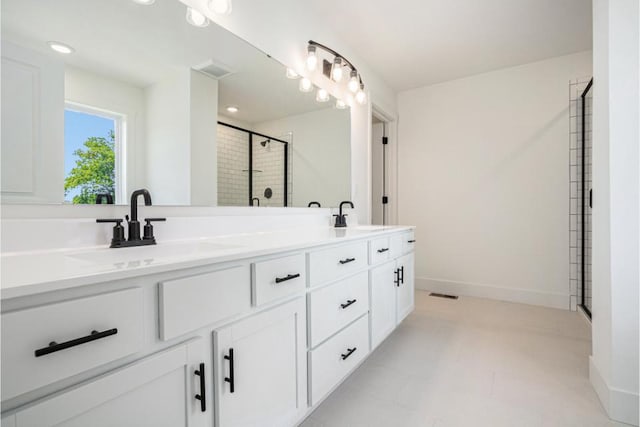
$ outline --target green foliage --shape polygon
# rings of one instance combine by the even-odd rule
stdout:
[[[81,193],[73,197],[73,204],[94,204],[96,199],[96,195],[103,193],[115,195],[115,136],[113,131],[109,131],[108,138],[98,137],[90,137],[84,143],[84,148],[76,149],[73,154],[77,157],[76,163],[74,167],[66,178],[64,184],[65,196],[70,191],[77,188]]]

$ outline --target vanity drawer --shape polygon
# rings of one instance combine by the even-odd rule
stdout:
[[[230,267],[208,273],[170,280],[159,283],[160,336],[162,340],[168,340],[186,333],[251,310],[251,284],[250,269],[248,264]]]
[[[310,383],[309,387],[310,393],[310,404],[314,405],[318,402],[351,371],[365,358],[369,351],[369,339],[368,316],[364,315],[348,327],[314,350],[309,353]]]
[[[309,294],[310,342],[312,348],[342,328],[368,311],[369,305],[368,282],[368,272],[365,271],[326,287],[321,288]]]
[[[369,241],[369,264],[372,265],[380,263],[388,260],[390,255],[390,241],[389,237],[383,237],[385,238],[380,238]]]
[[[366,240],[360,242],[352,243],[315,251],[309,253],[309,278],[310,286],[314,286],[326,282],[354,273],[360,269],[367,266],[368,244]]]
[[[263,261],[252,264],[253,286],[254,305],[258,306],[269,302],[295,293],[304,291],[306,283],[306,272],[305,257],[303,253]]]
[[[403,252],[403,254],[405,254],[413,251],[415,246],[415,236],[414,229],[410,231],[402,234]]]
[[[403,249],[405,238],[405,233],[397,233],[389,237],[390,243],[389,259],[394,259],[402,255],[403,255]]]
[[[58,303],[2,314],[2,399],[6,400],[137,352],[143,346],[143,292],[139,287],[126,290]]]

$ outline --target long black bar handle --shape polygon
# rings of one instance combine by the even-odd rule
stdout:
[[[344,265],[345,264],[352,262],[356,260],[355,258],[347,258],[343,260],[338,261],[340,262],[339,263]]]
[[[593,198],[592,189],[590,189],[589,192],[589,208],[592,208],[592,204]]]
[[[342,309],[345,309],[355,303],[356,303],[357,300],[355,299],[351,300],[347,300],[347,302],[340,305]]]
[[[342,361],[343,360],[345,360],[353,354],[357,349],[357,347],[352,347],[354,348],[348,348],[348,350],[346,354],[341,354]]]
[[[199,369],[194,371],[194,375],[199,376],[200,388],[200,393],[195,395],[194,398],[200,401],[201,411],[204,412],[206,411],[206,396],[205,373],[205,363],[199,363]]]
[[[110,336],[118,333],[118,329],[116,328],[111,329],[100,332],[93,330],[90,335],[75,339],[65,342],[61,343],[57,343],[53,341],[49,343],[49,346],[39,349],[35,350],[35,357],[39,357],[76,346],[90,342]]]
[[[234,352],[233,348],[229,348],[229,354],[224,356],[224,360],[225,359],[229,361],[229,377],[224,377],[224,381],[229,383],[230,385],[230,393],[234,393],[235,389],[235,385],[234,364]]]
[[[298,273],[296,274],[289,274],[285,277],[281,278],[276,276],[275,283],[279,283],[294,279],[300,277],[300,274]]]
[[[399,270],[400,272],[399,276],[400,276],[399,280],[401,284],[404,284],[404,266],[401,266]]]
[[[414,243],[417,241],[415,239],[411,239],[411,240],[406,241],[409,243]]]
[[[401,270],[397,269],[395,270],[394,271],[394,283],[398,288],[400,285],[400,271]]]
[[[378,249],[377,252],[379,253],[383,253],[388,251],[390,249],[388,248],[380,248],[382,249]]]

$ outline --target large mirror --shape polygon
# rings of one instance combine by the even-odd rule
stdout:
[[[20,203],[127,204],[127,195],[137,188],[149,188],[155,205],[254,206],[307,206],[312,200],[329,207],[350,198],[350,110],[335,108],[333,102],[316,102],[314,93],[300,93],[297,80],[285,77],[286,67],[214,23],[202,28],[186,22],[186,6],[176,0],[161,0],[145,6],[133,0],[2,0],[2,16],[2,201]]]

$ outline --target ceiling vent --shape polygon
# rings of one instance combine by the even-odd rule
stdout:
[[[219,80],[234,73],[226,66],[211,59],[197,66],[193,67],[193,69],[198,71],[211,77]]]

